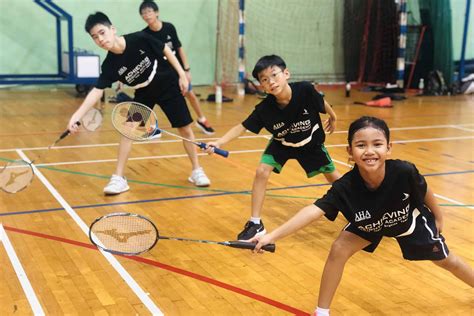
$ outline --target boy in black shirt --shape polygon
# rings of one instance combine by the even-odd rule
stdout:
[[[460,258],[449,251],[444,238],[441,234],[443,227],[443,214],[425,180],[414,165],[408,162],[399,160],[386,160],[391,152],[389,129],[384,121],[373,117],[362,117],[351,124],[348,134],[348,152],[356,167],[334,183],[326,194],[311,205],[304,208],[287,222],[264,237],[256,237],[252,241],[258,241],[256,252],[265,244],[271,243],[300,229],[324,215],[330,220],[334,220],[340,211],[349,222],[333,244],[323,271],[316,315],[321,316],[329,315],[329,308],[342,275],[345,264],[353,254],[363,249],[368,252],[373,252],[384,236],[394,237],[399,244],[404,258],[408,260],[429,260],[452,273],[470,286],[474,286],[474,270]]]
[[[173,24],[159,20],[159,9],[157,4],[152,0],[144,0],[139,8],[139,13],[143,19],[148,25],[143,31],[151,35],[155,38],[162,42],[171,49],[184,69],[187,78],[189,82],[189,86],[188,91],[185,95],[191,104],[198,117],[196,121],[196,126],[200,128],[206,135],[211,135],[215,132],[204,115],[200,106],[199,100],[192,90],[191,79],[191,69],[189,65],[188,60],[177,34],[176,30]]]
[[[271,172],[280,173],[287,160],[296,158],[309,178],[322,173],[329,182],[333,182],[340,177],[324,145],[325,137],[325,131],[331,133],[335,130],[336,115],[331,107],[315,89],[311,82],[302,82],[288,83],[290,73],[281,57],[274,55],[262,57],[255,65],[252,75],[258,80],[269,96],[257,105],[249,117],[243,122],[235,126],[217,141],[207,143],[210,147],[207,151],[212,154],[212,147],[219,147],[238,137],[247,130],[257,134],[264,128],[273,135],[262,157],[260,164],[257,169],[252,191],[252,207],[250,220],[246,223],[243,231],[237,235],[239,240],[247,240],[253,237],[262,235],[266,232],[263,223],[260,218],[267,183]],[[326,113],[330,116],[323,127],[319,113]]]
[[[194,139],[194,135],[191,128],[192,119],[182,94],[186,93],[188,84],[184,71],[176,58],[167,46],[147,34],[140,32],[129,34],[122,36],[117,36],[115,28],[106,15],[100,12],[88,16],[85,26],[86,30],[98,46],[109,51],[102,65],[102,71],[95,88],[90,91],[79,108],[72,116],[67,127],[73,133],[77,131],[78,127],[75,122],[79,121],[83,115],[99,101],[103,94],[103,90],[118,81],[136,89],[134,101],[141,103],[151,108],[158,103],[171,123],[173,127],[177,128],[180,135],[185,138]],[[127,191],[129,187],[123,173],[133,141],[121,136],[116,169],[109,183],[104,189],[104,194],[118,194]],[[194,145],[188,142],[182,142],[192,164],[192,173],[188,180],[198,186],[209,186],[210,182],[199,163]],[[165,55],[168,61],[164,60]]]

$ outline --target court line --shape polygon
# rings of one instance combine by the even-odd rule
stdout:
[[[199,188],[201,190],[205,190],[209,192],[217,192],[215,193],[194,195],[188,196],[177,196],[165,198],[161,198],[142,200],[108,203],[81,205],[73,206],[74,209],[81,209],[103,207],[126,205],[146,203],[152,203],[165,201],[201,198],[238,194],[251,195],[251,190],[233,191],[220,190],[203,188]],[[0,216],[9,216],[58,211],[63,211],[63,208],[47,208],[49,209],[30,210],[26,211],[10,212],[0,213]],[[313,184],[289,186],[273,188],[269,188],[265,191],[277,191],[281,190],[305,188],[311,187],[330,186],[330,183],[322,183],[318,184]],[[313,196],[296,196],[272,194],[265,194],[269,197],[316,200],[319,197]],[[474,173],[474,170],[467,170],[465,171],[457,171],[441,173],[437,173],[423,174],[424,177],[449,175],[454,174],[459,174]],[[458,201],[447,198],[445,199],[455,204],[439,204],[440,206],[444,206],[455,207],[453,206],[472,208],[472,204],[464,204]],[[129,182],[148,185],[168,186],[161,184],[128,179]],[[181,187],[183,188],[196,190],[196,188]],[[172,186],[176,188],[180,186]],[[443,199],[443,196],[438,197]]]
[[[451,124],[447,125],[430,125],[422,126],[400,127],[393,127],[389,129],[394,131],[407,130],[434,129],[441,128],[452,128],[454,129],[472,132],[473,130],[462,127],[467,126],[473,126],[474,124],[458,124],[456,125]],[[118,143],[106,143],[104,144],[76,145],[64,146],[59,146],[53,148],[57,149],[85,148],[118,146]],[[24,148],[4,149],[0,149],[0,152],[11,152],[17,150],[15,149],[32,151],[35,150],[43,150],[48,148],[46,147],[32,147],[28,148]],[[267,139],[272,136],[269,134],[261,134],[257,135],[253,135],[241,136],[237,139],[249,139],[262,138]],[[133,144],[143,144],[166,143],[181,142],[181,140],[156,140],[158,141],[136,142]],[[212,138],[196,138],[197,141],[205,141],[203,142],[219,139],[216,137]],[[335,131],[334,134],[343,134],[347,133],[347,129],[343,131]]]
[[[458,137],[430,138],[422,139],[402,140],[392,141],[392,143],[398,144],[423,142],[444,141],[474,139],[474,136],[460,136]],[[95,163],[99,163],[116,162],[118,159],[103,159],[101,160],[89,160],[77,161],[36,164],[40,167],[45,166],[71,165],[90,164]],[[148,160],[157,159],[180,158],[188,158],[187,154],[176,154],[174,155],[144,156],[140,157],[131,157],[127,159],[130,161]],[[241,150],[229,151],[230,154],[242,154],[260,152],[262,152],[266,149],[257,149],[253,150]],[[348,144],[337,144],[333,145],[325,145],[326,148],[337,147],[346,147]],[[71,146],[68,148],[88,148],[89,145],[81,145],[79,146]],[[21,149],[16,149],[14,150],[0,150],[0,152],[15,151]],[[207,156],[207,153],[198,153],[197,156]],[[59,147],[55,147],[56,149],[63,148],[67,148],[64,146]],[[347,165],[347,164],[339,161],[339,163]],[[1,160],[7,160],[9,159],[2,158]],[[92,147],[98,147],[96,144]]]
[[[3,244],[7,254],[18,278],[28,301],[30,305],[34,315],[45,315],[43,309],[29,280],[25,271],[22,266],[20,261],[11,243],[5,230],[3,225],[0,222],[0,240]]]
[[[101,252],[111,265],[118,273],[146,307],[153,315],[164,315],[161,311],[145,292],[141,288],[138,284],[113,255],[112,254],[102,251]],[[83,232],[88,236],[89,228],[85,223],[43,175],[34,164],[32,165],[35,174],[59,203],[66,211],[76,223]],[[20,157],[27,162],[31,162],[28,158],[22,151],[18,150],[17,152]]]
[[[215,279],[208,277],[186,270],[179,268],[153,260],[144,258],[137,256],[127,256],[117,255],[123,258],[154,266],[164,270],[192,278],[196,280],[216,286],[224,289],[247,297],[252,299],[272,306],[285,311],[298,315],[309,315],[309,314],[296,308],[264,296]],[[99,251],[96,247],[91,244],[84,243],[69,239],[21,229],[7,226],[6,229],[10,231],[42,238],[73,245],[89,249]]]

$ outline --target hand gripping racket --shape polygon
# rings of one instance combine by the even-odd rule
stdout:
[[[147,218],[138,214],[126,213],[113,213],[97,218],[90,226],[89,237],[92,243],[99,248],[110,253],[124,255],[135,255],[143,253],[150,250],[155,246],[159,239],[194,242],[221,245],[236,248],[253,250],[257,244],[240,241],[225,241],[221,242],[215,241],[173,237],[160,236],[157,227]],[[275,252],[275,244],[269,244],[262,247],[264,251]]]
[[[208,146],[206,143],[194,141],[159,128],[157,116],[152,109],[142,104],[135,102],[122,102],[115,106],[112,112],[112,121],[113,125],[118,132],[129,139],[136,141],[141,141],[150,140],[156,131],[160,131],[167,134],[191,143],[205,150]],[[216,147],[213,148],[215,153],[224,157],[228,157],[229,152]]]
[[[31,165],[36,161],[40,159],[41,155],[38,155],[32,162],[28,162],[24,160],[14,160],[7,163],[0,171],[0,188],[7,193],[16,193],[23,190],[30,185],[34,177],[34,170]],[[102,116],[97,109],[92,109],[85,114],[81,121],[76,123],[77,125],[81,125],[90,131],[93,131],[99,127],[102,121]],[[66,130],[50,145],[46,148],[46,153],[60,141],[70,134],[69,130]]]

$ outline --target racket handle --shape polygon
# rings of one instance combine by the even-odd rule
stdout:
[[[65,131],[60,135],[59,140],[62,140],[63,139],[71,133],[69,132],[71,131],[67,130]],[[82,124],[80,123],[82,122],[78,121],[77,120],[76,125],[80,126]]]
[[[257,244],[248,242],[241,241],[229,241],[228,244],[229,247],[253,250]],[[262,247],[262,249],[266,251],[274,253],[276,248],[275,244],[268,244]]]
[[[225,150],[221,149],[217,147],[213,147],[214,153],[215,153],[223,157],[227,158],[229,156],[229,152]],[[199,142],[201,143],[196,143],[201,149],[205,149],[207,148],[207,144],[205,143]]]

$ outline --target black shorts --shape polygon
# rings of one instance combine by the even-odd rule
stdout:
[[[416,219],[416,225],[414,231],[408,235],[400,237],[394,237],[397,241],[402,252],[404,258],[408,260],[441,260],[447,258],[449,250],[442,235],[438,233],[432,213],[427,214],[420,214]],[[356,226],[350,223],[343,229],[357,235],[362,238],[372,242],[369,246],[365,247],[363,251],[374,252],[383,237],[383,236],[359,230]]]
[[[280,173],[284,165],[290,159],[296,159],[306,173],[308,178],[309,178],[321,173],[331,173],[335,171],[335,167],[324,145],[325,144],[310,144],[300,147],[291,147],[283,145],[278,141],[271,139],[262,156],[261,163],[263,163],[274,167],[273,171],[276,173]]]
[[[183,95],[181,94],[177,80],[170,80],[168,83],[152,81],[149,86],[136,90],[134,101],[141,103],[152,109],[157,103],[161,108],[171,124],[172,128],[177,128],[186,126],[193,122],[193,120],[190,113]]]

